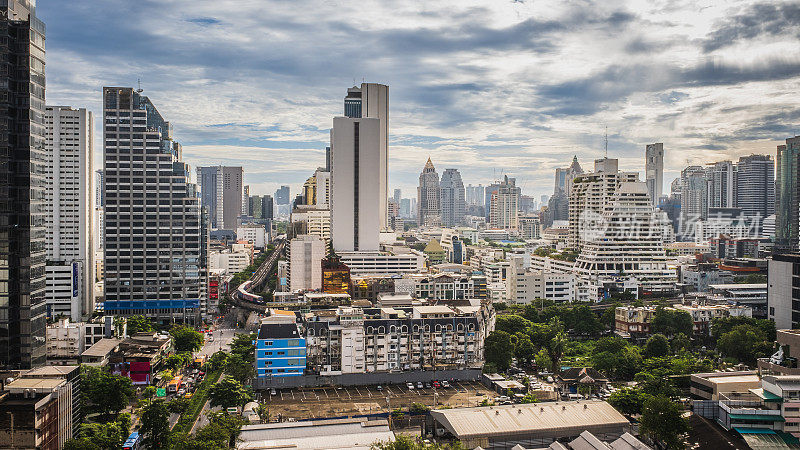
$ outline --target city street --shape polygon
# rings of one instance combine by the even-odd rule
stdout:
[[[221,323],[218,328],[214,329],[211,333],[206,333],[203,347],[195,354],[200,357],[209,357],[214,353],[218,351],[229,351],[229,346],[235,334],[240,333],[244,333],[245,329],[239,329],[233,328],[226,324]]]

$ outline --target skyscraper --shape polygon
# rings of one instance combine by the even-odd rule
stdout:
[[[708,208],[731,208],[736,207],[736,181],[735,167],[731,161],[721,161],[713,164],[707,169],[708,191]]]
[[[441,195],[438,175],[432,162],[429,157],[419,177],[418,196],[418,215],[418,226],[437,226],[441,225]]]
[[[490,200],[490,228],[504,229],[512,231],[518,229],[519,206],[520,188],[516,187],[515,182],[515,178],[510,178],[505,175],[503,181],[499,183],[496,189],[492,192]]]
[[[576,154],[570,166],[565,168],[557,168],[555,174],[555,181],[554,194],[562,193],[568,197],[570,193],[571,186],[574,178],[578,175],[584,172],[577,159]]]
[[[332,147],[331,198],[331,231],[334,249],[338,252],[361,251],[375,251],[379,249],[380,220],[377,211],[382,200],[386,200],[376,188],[379,184],[381,157],[381,120],[374,118],[357,118],[337,117],[333,119]]]
[[[774,162],[769,155],[751,155],[741,157],[737,163],[736,180],[736,206],[742,210],[742,214],[748,216],[758,216],[763,219],[775,213],[775,171]]]
[[[776,218],[775,239],[775,248],[779,251],[792,251],[798,249],[798,208],[800,201],[798,194],[798,159],[800,155],[800,135],[786,139],[786,144],[777,146],[776,202],[775,207]]]
[[[249,208],[250,186],[245,184],[242,188],[241,215],[247,216],[251,214],[249,214]]]
[[[207,211],[212,229],[236,230],[239,217],[242,213],[243,205],[243,167],[209,166],[197,168],[197,178],[202,200],[202,205]]]
[[[45,199],[45,82],[44,59],[45,24],[35,16],[35,3],[25,0],[5,0],[0,3],[0,35],[3,43],[0,49],[3,69],[0,73],[0,90],[2,101],[2,129],[0,137],[0,178],[4,194],[0,203],[0,284],[3,288],[0,292],[0,369],[25,369],[44,365],[46,356],[45,337],[46,320],[45,279],[46,246]]]
[[[700,166],[690,166],[681,171],[681,227],[680,234],[686,234],[697,220],[706,220],[708,216],[708,191],[709,183],[706,169]]]
[[[164,323],[196,320],[205,304],[207,277],[206,267],[208,232],[202,219],[199,193],[196,185],[190,182],[189,166],[183,162],[181,145],[173,140],[170,123],[165,121],[149,98],[128,87],[104,87],[104,117],[106,193],[105,312],[122,315],[145,314]],[[238,210],[242,201],[240,193],[233,201]]]
[[[646,144],[646,161],[645,180],[647,185],[647,189],[653,205],[657,205],[660,198],[663,192],[663,178],[664,156],[663,143]]]
[[[275,197],[274,197],[276,205],[288,205],[290,202],[290,190],[289,186],[282,185],[275,193]]]
[[[93,166],[93,114],[85,109],[76,109],[66,106],[47,106],[45,115],[47,162],[46,210],[47,214],[47,265],[46,270],[47,300],[50,316],[64,315],[77,322],[94,312],[94,227],[95,212],[94,202],[96,197]]]
[[[344,108],[345,116],[351,118],[374,118],[380,120],[380,141],[378,175],[377,183],[373,188],[377,190],[380,197],[380,206],[378,210],[380,227],[381,230],[389,229],[388,212],[388,156],[389,100],[388,86],[376,83],[362,83],[360,87],[355,86],[347,90],[347,94],[344,100]]]
[[[443,226],[448,227],[454,227],[462,224],[464,218],[466,207],[464,186],[458,169],[445,169],[440,181],[441,221]]]
[[[610,204],[620,184],[626,182],[638,182],[638,173],[632,172],[619,172],[617,159],[604,158],[595,160],[594,172],[586,174],[573,180],[568,201],[569,213],[568,217],[569,223],[569,233],[568,246],[579,252],[592,231],[596,229],[598,220],[602,216],[605,206]],[[553,198],[549,201],[552,205]]]
[[[395,204],[399,206],[400,204],[402,194],[401,189],[394,189],[393,196],[393,197]]]

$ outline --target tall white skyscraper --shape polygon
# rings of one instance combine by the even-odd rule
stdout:
[[[736,206],[736,185],[735,181],[736,177],[734,164],[730,161],[721,161],[713,164],[707,169],[708,189],[708,208],[732,208]]]
[[[208,230],[203,222],[198,187],[190,181],[190,168],[182,159],[181,145],[173,140],[170,123],[165,121],[149,98],[131,88],[106,86],[103,90],[104,110],[106,221],[105,226],[105,309],[106,313],[123,315],[144,314],[163,323],[178,321],[197,321],[207,304],[207,262]],[[234,201],[236,212],[241,208],[241,190]]]
[[[374,118],[380,120],[379,130],[380,134],[379,163],[377,184],[372,188],[377,189],[380,199],[380,206],[378,210],[381,230],[388,230],[390,227],[388,215],[388,156],[389,100],[388,86],[376,83],[362,83],[360,87],[353,87],[348,89],[344,102],[344,108],[345,116],[349,118]]]
[[[375,251],[379,249],[379,236],[381,228],[380,216],[376,213],[386,201],[385,191],[375,188],[381,184],[382,173],[380,169],[382,162],[381,132],[382,122],[376,118],[361,118],[335,117],[333,121],[331,148],[331,231],[334,249],[338,252],[361,251]]]
[[[64,315],[77,322],[90,315],[94,309],[94,265],[95,175],[93,168],[93,114],[85,109],[74,109],[68,106],[48,106],[45,113],[47,166],[46,212],[47,236],[46,296],[49,316]]]
[[[653,205],[658,205],[659,199],[663,192],[663,178],[664,156],[663,143],[646,144],[646,174],[645,179],[650,197]]]
[[[495,184],[497,187],[492,190],[490,198],[490,228],[505,229],[511,231],[516,231],[519,226],[518,220],[519,216],[519,200],[521,192],[520,188],[515,185],[515,178],[510,178],[505,175],[503,181]]]
[[[441,199],[441,215],[442,225],[446,227],[454,227],[462,224],[464,217],[466,208],[465,191],[461,175],[457,169],[445,169],[440,181]]]

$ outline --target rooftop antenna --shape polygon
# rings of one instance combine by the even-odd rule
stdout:
[[[608,152],[608,143],[607,124],[605,127],[604,144],[605,157],[607,160]]]
[[[139,79],[137,79],[137,84],[138,88],[137,89],[137,93],[139,93],[143,92],[143,89],[141,87],[141,80]]]

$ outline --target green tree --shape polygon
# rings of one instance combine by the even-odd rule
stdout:
[[[104,423],[84,423],[80,425],[79,435],[82,436],[78,439],[72,439],[69,444],[65,443],[65,448],[70,449],[86,449],[109,450],[118,450],[127,437],[130,430],[131,421],[130,414],[120,414],[115,421]]]
[[[405,435],[397,435],[396,440],[389,442],[381,442],[373,443],[371,447],[372,450],[462,450],[465,448],[458,442],[449,444],[435,443],[428,443],[422,442],[419,438],[415,439]]]
[[[535,348],[529,337],[527,335],[521,334],[518,338],[516,344],[515,343],[514,355],[520,365],[530,366],[536,352]]]
[[[545,369],[549,370],[552,366],[552,361],[551,361],[548,353],[545,349],[541,349],[536,355],[535,360],[537,367],[540,369],[538,370]]]
[[[168,420],[169,418],[169,412],[165,403],[163,400],[155,400],[150,402],[143,408],[141,416],[141,425],[139,432],[142,437],[142,443],[146,448],[155,449],[167,448],[170,436],[170,432]]]
[[[495,330],[491,332],[485,340],[484,347],[484,351],[486,363],[491,363],[495,365],[499,371],[503,372],[507,370],[513,357],[514,348],[511,342],[511,337],[507,332]]]
[[[603,311],[601,318],[601,322],[605,327],[605,328],[610,330],[614,330],[616,326],[616,319],[615,312],[617,307],[621,306],[621,303],[615,302]]]
[[[753,366],[756,364],[756,359],[767,356],[772,350],[772,343],[767,341],[764,332],[760,329],[751,325],[737,325],[731,331],[724,334],[718,339],[718,349],[722,355],[733,358],[740,362]]]
[[[604,329],[605,328],[603,323],[591,309],[588,305],[580,305],[572,309],[572,316],[573,324],[570,328],[580,335],[593,336],[599,336]]]
[[[644,402],[650,396],[638,388],[622,388],[612,393],[609,398],[609,403],[621,413],[630,416],[638,414],[641,414]]]
[[[688,423],[682,414],[683,412],[680,405],[663,396],[659,396],[649,398],[645,400],[642,408],[642,416],[640,422],[640,432],[661,443],[669,450],[684,448],[683,436],[689,429]]]
[[[682,351],[691,349],[691,341],[689,337],[682,333],[678,333],[670,339],[670,347],[674,353],[678,353]]]
[[[151,399],[155,396],[157,392],[157,388],[156,387],[151,385],[152,386],[147,386],[144,390],[142,394],[143,398],[147,399]]]
[[[230,344],[230,354],[240,354],[246,361],[255,362],[255,348],[253,343],[257,336],[255,333],[249,334],[236,334]]]
[[[773,321],[766,319],[758,319],[750,317],[738,316],[713,319],[711,326],[711,334],[714,340],[718,340],[722,335],[733,330],[733,328],[739,325],[749,325],[759,329],[764,333],[766,341],[773,342],[776,340],[776,327]]]
[[[519,315],[511,314],[506,315],[501,315],[496,318],[495,329],[497,331],[503,331],[510,335],[514,335],[520,333],[525,333],[532,324],[533,323]]]
[[[127,331],[128,335],[133,335],[140,332],[152,332],[156,330],[152,322],[147,318],[141,315],[133,315],[127,319]]]
[[[164,367],[170,370],[175,371],[179,368],[186,364],[187,360],[186,355],[181,353],[175,353],[177,354],[172,354],[167,357],[164,362]]]
[[[228,353],[221,351],[217,351],[211,356],[206,364],[209,371],[212,371],[224,368],[226,366],[228,355]]]
[[[244,384],[251,380],[255,374],[255,371],[253,363],[244,359],[241,354],[235,353],[228,356],[225,367],[225,372],[230,376],[241,383]]]
[[[181,325],[175,325],[169,330],[173,340],[173,344],[177,352],[191,352],[199,350],[202,346],[204,342],[204,338],[203,334],[187,326]]]
[[[734,278],[734,283],[741,284],[762,284],[767,283],[767,276],[762,274],[749,274],[745,276],[738,276]]]
[[[688,336],[693,335],[694,324],[690,314],[684,311],[675,310],[658,307],[655,313],[651,325],[652,332],[664,334],[669,337],[682,333]]]
[[[213,435],[220,434],[227,440],[227,445],[231,448],[235,448],[237,439],[241,431],[241,427],[247,422],[240,415],[232,415],[225,412],[215,412],[209,414],[209,425],[213,425],[217,427]],[[198,432],[196,437],[202,438],[203,434]],[[205,433],[210,435],[212,433]]]
[[[252,399],[251,393],[239,382],[231,378],[226,378],[213,385],[209,390],[209,399],[212,406],[219,406],[226,407],[241,406]]]
[[[258,404],[258,406],[256,411],[261,421],[265,423],[270,421],[270,412],[269,403],[263,402]]]
[[[135,392],[132,384],[129,378],[112,374],[109,372],[97,367],[87,366],[83,366],[82,383],[82,390],[92,409],[102,413],[107,417],[124,409],[135,396]]]
[[[652,357],[658,357],[667,356],[670,352],[670,347],[669,342],[664,334],[653,334],[647,341],[644,352],[644,356],[647,358]]]
[[[547,347],[548,355],[551,361],[553,373],[560,373],[560,362],[563,355],[567,340],[564,332],[558,332],[551,340]]]

